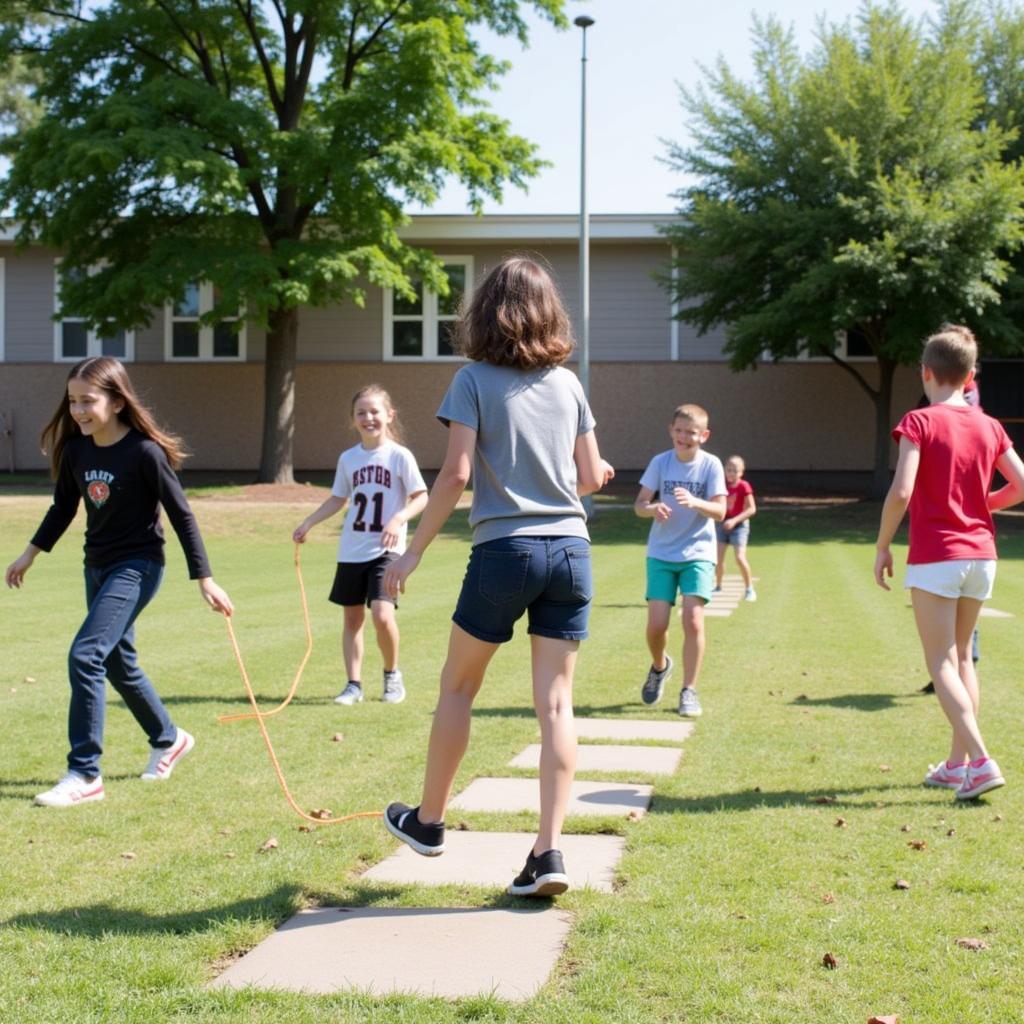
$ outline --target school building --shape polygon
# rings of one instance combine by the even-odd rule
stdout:
[[[872,468],[873,406],[850,375],[829,360],[795,359],[735,374],[727,365],[722,332],[702,336],[673,318],[668,292],[657,279],[668,272],[670,247],[660,230],[670,220],[665,215],[593,215],[591,231],[591,394],[602,452],[620,471],[641,470],[652,454],[667,447],[666,426],[674,406],[692,400],[710,410],[712,437],[707,447],[718,454],[743,453],[751,471],[866,472]],[[15,249],[10,228],[0,236],[0,446],[0,471],[45,468],[37,440],[59,397],[70,364],[86,355],[110,353],[127,361],[134,382],[169,428],[183,435],[193,452],[188,469],[255,471],[260,452],[265,336],[261,327],[249,323],[240,331],[199,326],[196,319],[212,302],[212,284],[196,281],[177,302],[155,311],[149,325],[105,339],[71,316],[54,320],[61,253],[41,247]],[[459,360],[446,344],[456,302],[424,291],[413,303],[382,288],[369,288],[363,309],[353,303],[301,310],[298,342],[295,465],[300,471],[333,469],[339,451],[355,442],[348,415],[350,395],[365,383],[378,382],[391,392],[406,427],[407,441],[424,469],[441,466],[447,435],[434,414]],[[579,305],[577,218],[573,215],[417,216],[403,233],[408,242],[430,248],[443,258],[455,296],[478,280],[506,253],[523,252],[540,257],[552,268],[575,324]],[[896,382],[893,419],[916,403],[921,394],[916,369],[900,368]],[[872,358],[849,352],[869,381],[876,376]]]

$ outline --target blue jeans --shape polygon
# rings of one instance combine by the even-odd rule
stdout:
[[[587,637],[588,618],[593,591],[589,541],[578,537],[511,536],[479,544],[472,549],[453,621],[472,636],[489,643],[504,643],[512,638],[514,623],[526,612],[528,616],[530,634],[556,639],[581,640]]]
[[[85,566],[85,584],[88,613],[72,644],[68,659],[71,690],[68,727],[70,750],[68,757],[68,768],[87,777],[98,776],[105,720],[105,679],[108,678],[144,731],[153,747],[169,747],[175,739],[176,729],[151,682],[139,666],[134,645],[134,621],[155,594],[162,580],[163,566],[150,560],[136,559],[101,567]]]

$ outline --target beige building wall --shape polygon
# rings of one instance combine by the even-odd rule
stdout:
[[[654,453],[668,448],[667,425],[675,405],[693,400],[710,412],[712,436],[707,448],[721,456],[740,452],[752,470],[869,470],[872,464],[874,414],[872,405],[850,376],[831,364],[799,362],[761,366],[757,371],[734,374],[721,362],[641,363],[595,362],[592,367],[592,399],[603,454],[621,470],[641,470]],[[348,411],[352,393],[369,382],[378,382],[391,392],[406,429],[407,442],[424,469],[438,468],[443,460],[447,434],[434,415],[456,367],[443,364],[305,362],[297,370],[295,466],[307,470],[332,469],[340,451],[356,442]],[[134,383],[167,426],[184,436],[193,452],[188,468],[254,471],[259,461],[263,400],[262,364],[135,364],[129,368]],[[14,411],[14,453],[17,469],[39,469],[47,465],[38,448],[39,433],[60,400],[68,367],[64,364],[0,364],[0,412]],[[914,369],[898,371],[893,421],[917,402],[921,389]],[[0,444],[0,469],[8,467],[8,450]]]

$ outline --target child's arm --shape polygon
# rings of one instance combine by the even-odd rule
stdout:
[[[405,553],[387,568],[384,575],[384,588],[392,597],[404,592],[406,580],[417,567],[426,549],[442,528],[454,509],[470,479],[477,434],[476,429],[451,420],[446,457],[432,488],[420,521]]]
[[[332,494],[293,531],[292,538],[296,543],[304,543],[306,536],[313,526],[331,517],[344,508],[347,503],[348,499],[344,497],[339,497]]]
[[[731,530],[743,522],[748,520],[756,514],[756,504],[753,493],[746,494],[744,508],[738,514],[730,519],[723,520],[722,524],[725,529]]]
[[[576,494],[581,497],[600,491],[615,475],[614,468],[601,457],[595,434],[592,430],[579,435],[575,443],[573,456],[577,471],[577,479]]]
[[[728,497],[724,494],[714,496],[709,500],[700,499],[693,495],[688,489],[681,487],[676,487],[673,492],[676,500],[682,507],[693,509],[708,518],[721,523],[725,517]]]
[[[21,588],[25,575],[42,549],[33,544],[29,543],[23,553],[7,567],[5,574],[6,585],[10,588]]]
[[[381,537],[382,546],[387,550],[392,550],[397,547],[399,539],[399,531],[404,524],[421,513],[427,505],[428,499],[428,494],[426,490],[421,490],[410,495],[406,505],[385,524]]]
[[[904,516],[912,495],[920,462],[920,449],[904,436],[900,436],[899,455],[893,480],[883,506],[876,546],[874,573],[876,583],[885,590],[891,589],[884,578],[893,576],[893,558],[889,547]]]
[[[996,491],[990,492],[988,496],[988,507],[990,511],[997,511],[1011,506],[1024,500],[1024,464],[1013,448],[1009,448],[996,462],[996,467],[1008,482],[1005,486]]]
[[[662,501],[653,502],[654,490],[642,486],[634,503],[634,513],[641,518],[653,518],[660,522],[667,521],[671,516],[671,509]]]

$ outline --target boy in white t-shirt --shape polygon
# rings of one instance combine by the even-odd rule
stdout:
[[[633,508],[639,517],[653,519],[647,546],[647,598],[648,606],[647,642],[653,661],[640,695],[645,705],[658,703],[674,662],[666,653],[669,623],[677,592],[682,595],[681,619],[684,633],[683,654],[683,681],[678,710],[683,717],[699,717],[703,712],[695,689],[705,648],[704,605],[711,599],[717,559],[717,543],[714,525],[725,517],[727,490],[722,462],[701,448],[710,435],[707,412],[698,405],[687,404],[677,407],[668,429],[674,448],[654,456],[640,480],[641,488]]]
[[[293,540],[301,544],[312,527],[348,506],[339,542],[336,573],[329,600],[344,607],[343,651],[348,683],[334,701],[349,706],[363,701],[361,677],[365,607],[369,606],[384,664],[383,702],[399,703],[406,697],[402,674],[398,667],[399,635],[395,613],[397,602],[383,587],[384,571],[405,549],[408,520],[422,512],[427,500],[427,489],[412,452],[398,443],[397,415],[387,392],[374,384],[358,391],[352,402],[353,423],[360,436],[360,443],[340,454],[331,495],[293,533]]]

